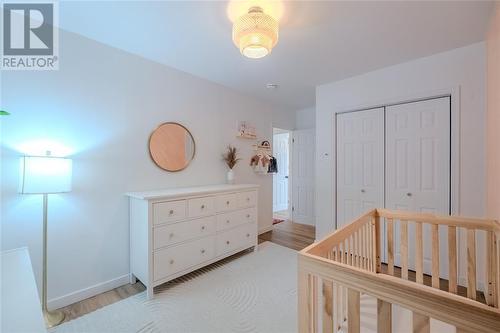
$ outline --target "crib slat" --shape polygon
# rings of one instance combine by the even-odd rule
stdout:
[[[467,264],[468,262],[467,269],[467,297],[476,300],[476,259],[475,236],[475,229],[467,229]]]
[[[430,318],[427,316],[419,314],[420,313],[413,312],[413,333],[430,333]]]
[[[363,243],[362,241],[363,248],[362,252],[363,260],[363,269],[368,270],[368,250],[367,252],[368,246],[368,224],[365,224],[363,227]]]
[[[496,308],[500,307],[500,241],[497,234],[493,234],[493,254],[494,255],[493,262],[494,286],[494,305]]]
[[[376,265],[375,270],[378,273],[382,272],[381,271],[381,234],[380,217],[376,216],[374,220],[374,243],[375,265]]]
[[[371,224],[369,223],[365,225],[365,269],[369,271],[370,271],[370,228]]]
[[[359,266],[360,268],[364,269],[364,244],[365,246],[364,237],[364,226],[360,228],[359,233],[359,238],[358,236],[359,242],[359,255],[360,259]]]
[[[353,249],[355,246],[353,243],[352,237],[348,237],[346,241],[347,243],[347,264],[349,265],[353,265],[353,254],[352,256]]]
[[[311,332],[317,332],[317,299],[318,281],[318,277],[313,275],[309,275],[309,285],[310,293],[309,302],[310,302],[309,306],[308,306],[311,312]]]
[[[353,241],[354,241],[356,245],[353,255],[355,257],[355,261],[354,265],[355,267],[359,267],[360,263],[360,259],[359,254],[360,243],[359,239],[360,231],[358,230],[353,236]]]
[[[379,299],[377,299],[377,333],[391,333],[392,331],[392,308],[391,303],[389,303]]]
[[[440,285],[439,284],[440,280],[439,259],[439,225],[435,224],[434,223],[431,227],[432,233],[432,287],[437,288],[439,289]]]
[[[322,292],[323,296],[323,307],[322,328],[323,328],[322,332],[328,333],[333,332],[333,305],[334,307],[333,300],[333,281],[323,280]]]
[[[449,292],[457,294],[457,259],[456,226],[448,226],[448,244],[449,266]]]
[[[401,270],[402,278],[407,280],[408,278],[408,222],[404,220],[401,220],[400,229],[400,235],[401,239],[400,243],[401,266]]]
[[[339,327],[339,318],[338,320],[339,312],[339,291],[338,284],[334,282],[333,287],[333,298],[334,302],[333,307],[333,314],[332,312],[333,320],[333,327],[335,332],[338,331]]]
[[[487,304],[494,307],[494,293],[495,295],[494,286],[494,259],[493,261],[495,248],[493,246],[493,232],[487,232],[486,235],[486,273],[487,289],[485,294]]]
[[[363,247],[362,240],[362,228],[360,228],[357,233],[357,266],[358,268],[362,268],[362,245]]]
[[[360,333],[360,294],[357,290],[348,289],[348,313],[347,317],[348,321],[348,333]]]
[[[415,264],[416,268],[416,282],[420,284],[423,284],[423,230],[422,232],[423,227],[421,222],[415,222],[415,232],[416,254],[416,260]]]
[[[368,239],[368,255],[367,253],[368,259],[368,270],[372,272],[373,272],[373,247],[372,243],[373,239],[373,231],[372,233],[373,226],[371,221],[370,223],[368,223],[367,235]]]
[[[388,252],[388,274],[390,275],[394,275],[394,242],[393,227],[394,227],[393,223],[393,219],[389,218],[387,220],[387,232]]]

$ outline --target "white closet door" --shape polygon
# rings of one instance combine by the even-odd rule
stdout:
[[[337,115],[337,228],[350,223],[353,219],[371,209],[384,207],[384,107],[370,110],[346,113]]]
[[[386,107],[386,208],[393,209],[449,215],[450,208],[450,97],[435,99]],[[427,224],[424,228],[424,269],[425,273],[431,273],[431,233],[430,228]],[[440,262],[441,276],[447,277],[447,241],[446,230],[440,230],[440,252],[443,258]],[[409,263],[410,269],[414,269],[415,248],[415,227],[413,222],[409,224]],[[399,223],[395,225],[395,264],[399,266],[400,258],[400,242]]]
[[[315,225],[314,196],[314,178],[315,172],[314,168],[315,146],[315,133],[313,129],[292,131],[292,157],[291,178],[291,183],[292,189],[291,193],[292,205],[292,221],[297,223]]]

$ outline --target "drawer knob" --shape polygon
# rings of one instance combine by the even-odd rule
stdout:
[[[226,244],[229,245],[230,243],[230,241],[226,241]]]
[[[228,201],[226,201],[226,205],[229,205],[231,203]]]
[[[201,209],[204,209],[205,207],[205,205],[201,205]]]
[[[250,198],[246,198],[247,201],[250,201]]]
[[[413,196],[412,195],[412,193],[408,192],[406,195],[409,197]]]
[[[172,238],[174,235],[174,233],[170,233],[169,237]]]
[[[173,264],[174,262],[174,260],[172,258],[170,261],[170,264]]]
[[[247,232],[246,237],[249,237],[251,235],[248,233]]]
[[[250,214],[247,214],[247,218],[250,218]]]
[[[225,222],[229,224],[230,222],[230,220],[228,220]]]
[[[204,230],[205,230],[205,226],[202,226],[201,229]]]
[[[171,216],[174,212],[174,210],[170,210],[169,213]]]
[[[201,252],[203,255],[205,253],[205,249],[202,249]]]

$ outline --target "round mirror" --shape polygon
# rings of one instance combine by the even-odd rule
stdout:
[[[149,148],[151,157],[156,164],[162,169],[173,172],[182,170],[186,168],[194,157],[195,153],[195,142],[189,130],[180,124],[171,122],[161,124],[151,135],[149,142]]]

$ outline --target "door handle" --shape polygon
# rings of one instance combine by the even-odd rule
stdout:
[[[288,177],[290,176],[285,176],[286,179],[290,178]]]

